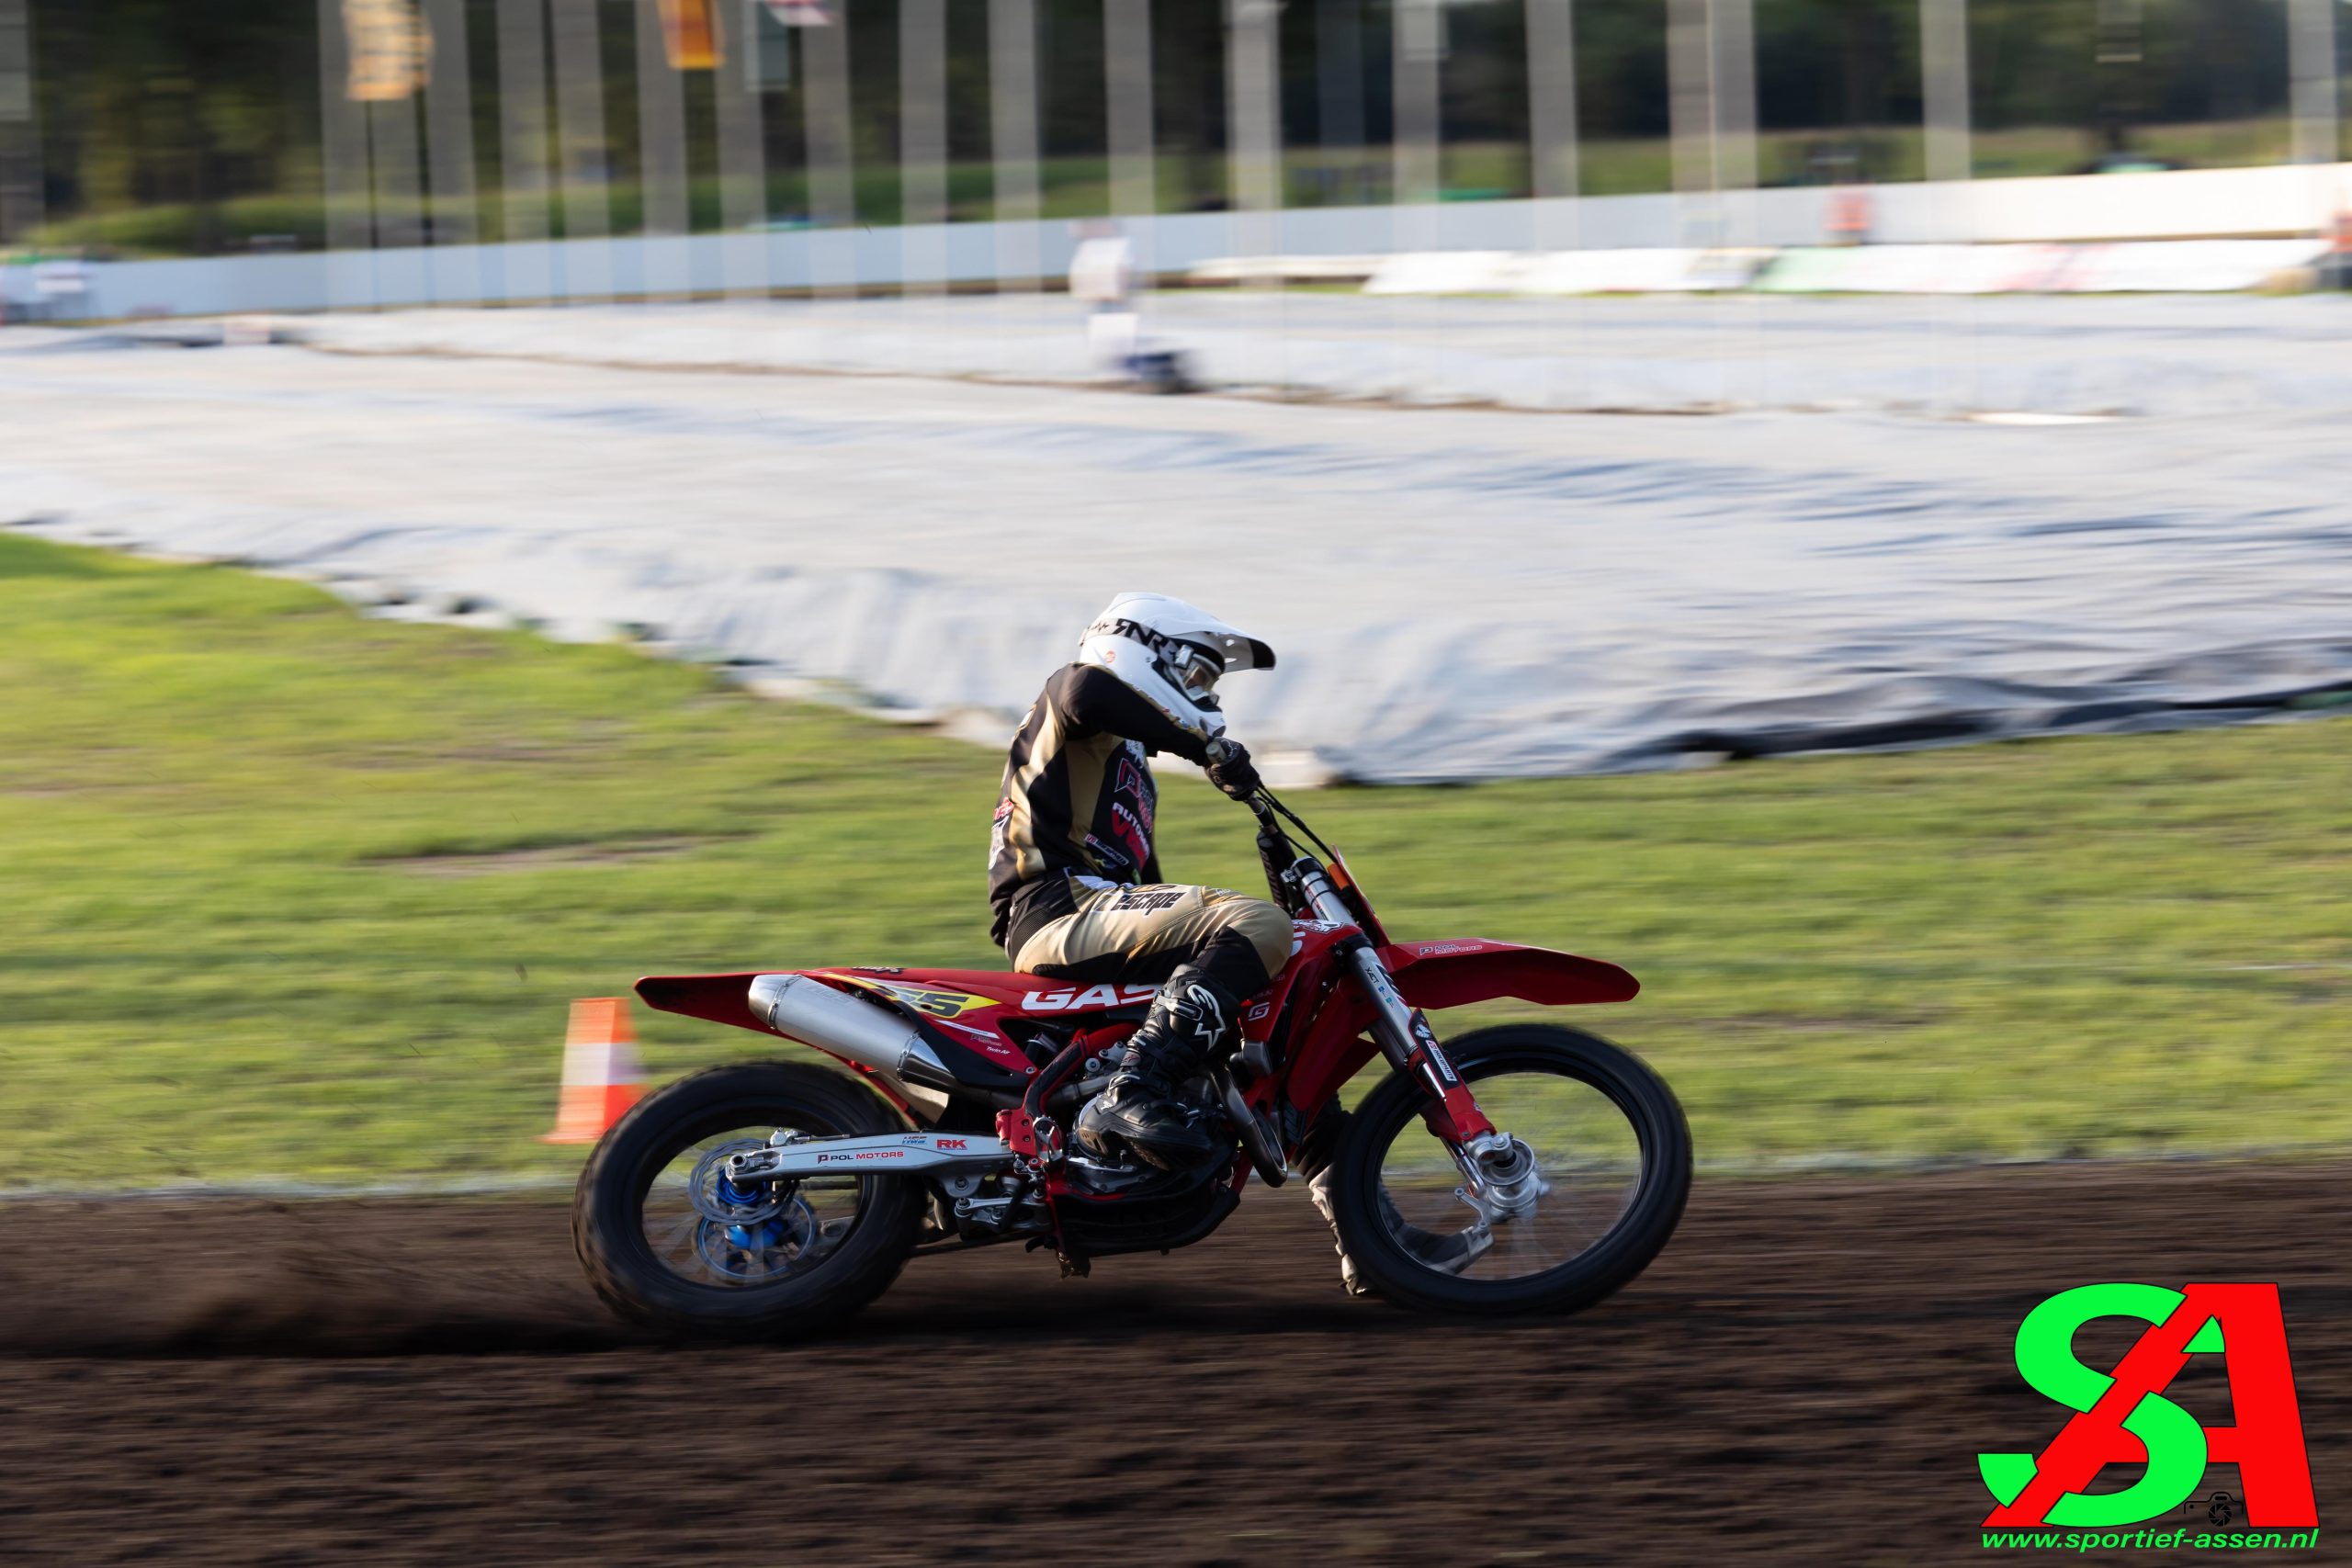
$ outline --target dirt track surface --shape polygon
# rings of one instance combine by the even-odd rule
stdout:
[[[2012,1170],[1892,1181],[1702,1182],[1678,1242],[1635,1287],[1580,1318],[1495,1325],[1433,1323],[1340,1295],[1328,1242],[1297,1189],[1253,1195],[1222,1233],[1186,1254],[1102,1260],[1091,1280],[1058,1281],[1049,1260],[1005,1250],[921,1260],[845,1335],[793,1348],[664,1348],[620,1332],[581,1284],[560,1207],[544,1202],[43,1202],[0,1207],[0,1557],[34,1562],[898,1562],[1093,1560],[1136,1562],[1928,1562],[1981,1560],[1976,1450],[2041,1448],[2061,1414],[2018,1382],[2010,1358],[2018,1317],[2054,1290],[2100,1280],[2281,1281],[2323,1523],[2352,1539],[2352,1166]],[[2174,1394],[2220,1425],[2218,1385],[2182,1380]],[[2292,1561],[2346,1561],[2339,1547]]]

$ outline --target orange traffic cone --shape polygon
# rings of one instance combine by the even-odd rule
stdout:
[[[646,1087],[626,998],[598,997],[571,1002],[563,1059],[562,1078],[557,1126],[540,1139],[550,1144],[594,1144],[619,1117],[643,1095]]]

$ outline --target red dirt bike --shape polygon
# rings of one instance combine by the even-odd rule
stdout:
[[[1207,1236],[1234,1211],[1250,1175],[1281,1186],[1313,1128],[1329,1168],[1334,1222],[1360,1279],[1392,1303],[1424,1311],[1494,1314],[1570,1311],[1595,1302],[1639,1274],[1672,1235],[1690,1189],[1692,1147],[1682,1111],[1664,1082],[1625,1050],[1556,1024],[1500,1024],[1440,1043],[1424,1012],[1507,997],[1547,1006],[1621,1001],[1635,996],[1638,982],[1615,964],[1483,939],[1392,942],[1342,859],[1267,791],[1251,797],[1280,897],[1295,917],[1294,953],[1193,1088],[1232,1142],[1205,1166],[1179,1172],[1096,1157],[1067,1137],[1076,1112],[1104,1086],[1120,1044],[1141,1021],[1156,987],[1078,984],[1020,973],[876,967],[643,978],[635,988],[650,1007],[803,1042],[849,1067],[774,1061],[704,1069],[652,1093],[610,1128],[579,1179],[572,1215],[576,1247],[598,1292],[623,1315],[673,1332],[782,1337],[808,1332],[852,1314],[884,1292],[910,1256],[1019,1241],[1055,1251],[1067,1276],[1105,1255],[1179,1248]],[[1391,1069],[1342,1122],[1314,1124],[1376,1054]],[[1285,833],[1286,820],[1328,858],[1306,857]]]

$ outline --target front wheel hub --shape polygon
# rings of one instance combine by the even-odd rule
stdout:
[[[1498,1213],[1498,1217],[1513,1217],[1532,1211],[1539,1200],[1549,1192],[1530,1146],[1515,1136],[1503,1139],[1499,1147],[1479,1151],[1476,1158],[1484,1196]]]

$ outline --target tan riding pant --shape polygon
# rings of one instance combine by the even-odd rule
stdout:
[[[1227,932],[1238,934],[1255,950],[1269,977],[1280,972],[1290,957],[1293,927],[1287,915],[1273,904],[1229,891],[1182,885],[1093,886],[1073,880],[1077,909],[1039,928],[1012,958],[1015,970],[1038,974],[1083,967],[1114,957],[1125,966],[1175,954],[1190,959]]]

